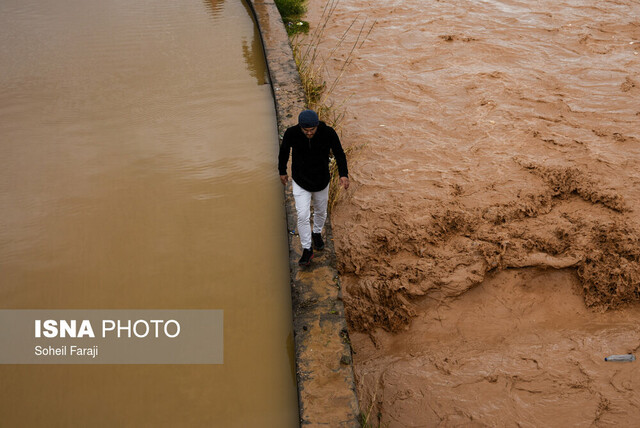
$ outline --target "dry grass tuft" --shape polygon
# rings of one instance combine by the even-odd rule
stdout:
[[[324,7],[320,20],[320,25],[308,36],[295,35],[292,39],[294,56],[306,97],[306,107],[315,110],[323,121],[340,133],[341,124],[345,116],[347,99],[336,105],[333,101],[329,101],[329,97],[337,86],[348,66],[352,63],[355,51],[362,46],[375,26],[376,22],[368,25],[366,18],[361,25],[354,40],[350,42],[349,52],[338,73],[331,82],[327,83],[323,77],[327,62],[335,58],[335,53],[347,40],[357,21],[358,17],[353,20],[326,58],[322,58],[318,49],[328,24],[332,18],[340,0],[329,0]],[[328,211],[330,212],[337,202],[339,183],[338,169],[334,157],[330,162],[331,182],[330,180]],[[344,150],[347,155],[352,152],[352,148],[348,148]]]

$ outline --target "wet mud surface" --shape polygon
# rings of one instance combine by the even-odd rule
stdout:
[[[384,426],[431,426],[438,423],[537,426],[556,423],[584,425],[625,424],[639,417],[637,362],[613,365],[602,360],[608,354],[634,352],[639,348],[640,244],[640,3],[628,0],[598,2],[432,1],[405,0],[382,3],[360,0],[341,0],[328,24],[318,52],[326,59],[323,72],[328,83],[338,75],[351,47],[346,43],[330,54],[351,23],[377,22],[330,97],[347,106],[342,139],[349,148],[352,188],[341,196],[332,217],[339,267],[345,292],[345,307],[355,353],[354,360],[361,409]],[[323,2],[310,1],[308,18],[312,26],[321,24]]]

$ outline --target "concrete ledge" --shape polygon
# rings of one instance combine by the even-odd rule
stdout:
[[[351,350],[345,319],[332,236],[329,219],[325,227],[325,250],[315,253],[311,268],[300,269],[297,262],[301,254],[299,240],[295,235],[289,234],[289,256],[292,292],[294,335],[300,420],[302,426],[359,427],[359,410],[355,389]],[[280,139],[288,127],[297,124],[297,114],[305,108],[304,94],[284,25],[273,0],[249,0],[249,5],[254,13],[261,35],[274,96]],[[289,232],[296,230],[295,205],[289,184],[284,192]]]

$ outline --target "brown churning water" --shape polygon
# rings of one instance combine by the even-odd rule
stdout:
[[[0,6],[0,309],[224,309],[224,365],[38,365],[0,366],[0,411],[3,426],[296,426],[297,414],[286,239],[281,187],[276,176],[277,133],[273,105],[259,35],[246,5],[238,0],[189,1],[3,0]]]

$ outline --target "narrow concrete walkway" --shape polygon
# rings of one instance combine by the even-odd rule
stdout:
[[[359,427],[359,410],[355,389],[350,345],[345,320],[330,223],[329,219],[325,228],[325,249],[321,252],[316,252],[311,267],[302,269],[297,264],[301,251],[298,236],[289,235],[290,263],[293,309],[294,335],[301,426],[345,427]],[[297,124],[297,116],[305,107],[304,94],[284,25],[273,0],[250,0],[262,38],[275,101],[280,139],[288,127]],[[285,191],[288,231],[296,230],[295,207],[289,184]],[[274,158],[274,171],[277,165]]]

